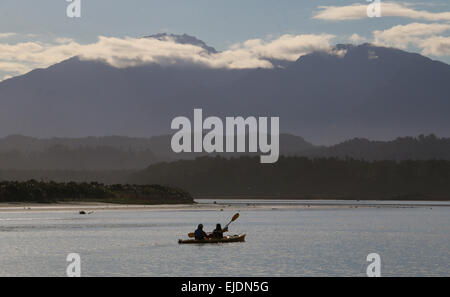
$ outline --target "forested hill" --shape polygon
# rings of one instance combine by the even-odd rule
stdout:
[[[193,153],[176,154],[170,149],[171,135],[166,135],[148,138],[136,138],[115,136],[105,137],[63,138],[41,139],[16,135],[0,139],[0,170],[137,170],[141,170],[154,163],[182,159],[191,159],[206,155],[205,153],[191,154]],[[330,146],[320,146],[312,144],[301,137],[288,134],[280,134],[280,154],[287,156],[328,157],[350,158],[368,160],[424,160],[437,159],[450,160],[450,138],[440,138],[433,135],[413,137],[403,137],[390,141],[374,141],[361,138],[357,138]],[[223,157],[240,156],[237,154],[223,153]]]
[[[299,154],[313,157],[337,157],[344,158],[348,157],[357,159],[370,160],[428,160],[435,159],[450,160],[450,138],[440,138],[432,134],[426,136],[422,135],[415,137],[400,137],[390,141],[372,141],[362,138],[357,138],[350,140],[328,147],[316,147],[315,149]]]
[[[351,159],[323,158],[319,159],[310,159],[303,157],[281,157],[276,164],[259,164],[259,157],[245,157],[226,159],[219,157],[202,157],[195,160],[183,160],[170,163],[160,163],[152,165],[145,170],[134,174],[130,177],[130,182],[145,184],[151,183],[168,184],[183,188],[197,196],[214,197],[224,196],[235,197],[308,198],[352,199],[433,200],[450,200],[450,161],[441,160],[413,161],[375,161],[371,162]]]

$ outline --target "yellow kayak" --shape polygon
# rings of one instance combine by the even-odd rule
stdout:
[[[240,242],[244,242],[246,234],[244,232],[244,234],[229,236],[225,236],[221,239],[209,238],[211,239],[197,240],[194,239],[182,240],[181,239],[177,242],[180,244],[202,244],[221,243],[227,243]]]

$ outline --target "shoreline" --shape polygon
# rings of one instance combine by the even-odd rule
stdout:
[[[223,200],[217,203],[171,204],[145,205],[102,203],[98,202],[73,202],[51,203],[47,204],[39,203],[0,203],[0,213],[9,213],[14,212],[18,213],[35,212],[76,212],[83,211],[88,212],[126,210],[134,211],[138,210],[153,211],[240,211],[263,210],[303,210],[326,209],[346,209],[369,208],[417,208],[440,207],[450,207],[450,204],[442,204],[443,201],[420,201],[421,203],[414,203],[419,201],[388,201],[372,200],[368,201],[360,200],[324,200],[320,201],[293,199],[283,199],[278,204],[276,200],[269,204],[259,203],[251,203],[253,202],[268,200],[269,199],[250,199],[246,198],[244,203],[228,203]],[[199,198],[195,200],[207,200],[212,201],[220,199],[204,199]],[[233,201],[245,200],[237,198],[238,199],[228,199]],[[289,203],[280,203],[284,200]]]
[[[282,200],[303,201],[318,201],[322,200],[327,201],[355,201],[362,202],[366,201],[389,202],[395,201],[414,202],[431,202],[429,203],[438,202],[450,202],[450,198],[430,199],[382,199],[378,198],[359,200],[354,198],[350,198],[338,196],[324,196],[319,195],[315,196],[281,196],[277,197],[269,196],[208,196],[200,196],[193,198],[196,200],[271,200],[275,201],[277,200],[284,201]]]

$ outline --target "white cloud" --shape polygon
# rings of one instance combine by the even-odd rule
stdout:
[[[367,6],[360,4],[351,4],[353,5],[341,6],[319,6],[320,11],[316,13],[313,17],[313,19],[330,20],[336,21],[341,20],[348,20],[361,19],[367,17],[366,10]]]
[[[54,39],[55,43],[61,44],[73,42],[74,40],[70,38],[62,37],[58,37],[60,38],[56,38],[55,41]]]
[[[9,32],[7,33],[0,33],[0,39],[4,39],[12,37],[18,35],[15,33]]]
[[[434,36],[433,37],[427,38],[423,40],[418,44],[423,50],[422,49],[422,54],[426,55],[445,56],[450,56],[450,37]]]
[[[206,67],[239,69],[240,68],[270,68],[274,66],[267,59],[277,59],[294,61],[303,55],[318,50],[332,52],[332,47],[330,43],[334,36],[329,34],[315,35],[283,35],[277,39],[269,40],[256,39],[233,45],[227,50],[219,53],[210,54],[201,47],[187,44],[179,44],[170,39],[160,40],[149,38],[127,38],[99,37],[97,42],[89,44],[81,44],[69,39],[62,38],[55,40],[55,43],[26,42],[15,44],[0,44],[0,71],[9,73],[20,74],[35,68],[44,68],[74,56],[89,60],[101,60],[115,67],[122,68],[151,63],[157,63],[161,65],[171,65],[177,63],[199,64]]]
[[[350,41],[354,44],[359,44],[367,41],[367,39],[366,38],[355,33],[356,34],[352,34],[349,38]]]
[[[261,59],[274,59],[294,61],[298,59],[301,56],[314,51],[331,51],[330,42],[335,36],[330,34],[314,35],[310,34],[304,35],[287,35],[284,35],[277,39],[267,42],[260,39],[248,40],[242,44],[234,45],[231,51],[237,51],[242,50],[251,54]]]
[[[0,70],[3,72],[11,73],[16,74],[24,73],[30,71],[31,69],[27,66],[20,63],[8,62],[0,61]]]
[[[3,76],[4,77],[0,80],[5,80],[9,79],[13,77],[12,75],[7,75]]]
[[[210,54],[200,47],[186,44],[178,44],[169,38],[165,40],[125,38],[126,39],[100,37],[97,43],[81,47],[79,56],[84,59],[102,59],[116,67],[126,67],[138,65],[144,63],[157,63],[163,65],[169,65],[182,62],[199,64],[214,68],[271,68],[272,64],[266,59],[277,59],[294,61],[303,55],[315,50],[331,51],[330,41],[335,36],[325,34],[323,35],[284,35],[277,39],[269,41],[259,39],[249,40],[245,42],[232,45],[228,50],[214,54]]]
[[[446,56],[450,56],[450,37],[447,37],[438,35],[450,30],[450,24],[442,24],[434,23],[430,24],[416,23],[412,23],[407,25],[398,25],[386,30],[373,32],[374,38],[374,44],[382,46],[387,46],[406,49],[410,46],[414,46],[420,48],[423,55]]]
[[[401,17],[415,19],[419,19],[431,21],[450,21],[450,12],[431,12],[423,10],[415,10],[410,4],[387,2],[381,1],[381,17]],[[367,10],[368,4],[355,4],[343,6],[319,6],[320,11],[313,16],[314,19],[318,19],[332,21],[353,20],[367,18]]]

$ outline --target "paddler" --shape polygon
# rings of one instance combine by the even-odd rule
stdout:
[[[228,231],[228,227],[226,227],[223,229],[222,230],[221,224],[217,224],[216,227],[217,228],[213,231],[212,236],[213,238],[222,239],[223,237],[223,233]]]
[[[201,224],[199,224],[197,230],[195,230],[194,235],[195,235],[195,239],[198,240],[203,240],[208,238],[209,237],[206,233],[206,232],[203,231],[203,225]]]

